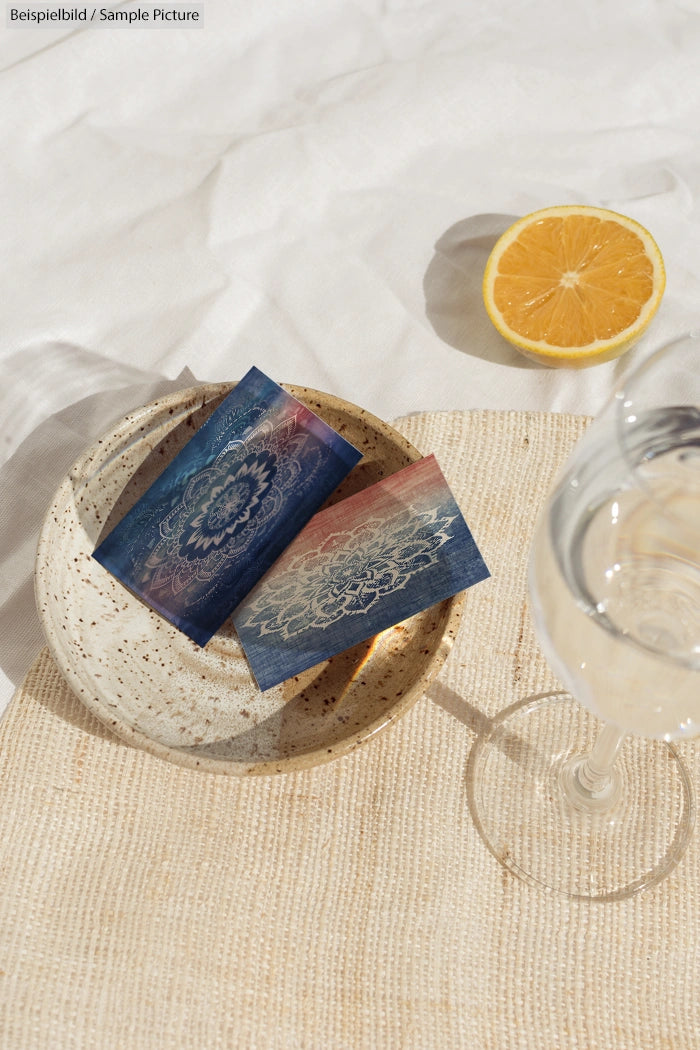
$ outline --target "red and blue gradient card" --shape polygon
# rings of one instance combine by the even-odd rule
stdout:
[[[92,555],[131,590],[202,647],[363,455],[337,432],[259,370],[252,367],[142,497],[97,548]]]
[[[232,619],[258,685],[263,691],[305,670],[490,576],[489,572],[434,456],[429,456],[315,515],[237,608]]]

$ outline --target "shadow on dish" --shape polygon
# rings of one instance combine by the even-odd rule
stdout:
[[[69,469],[91,440],[95,439],[110,421],[138,405],[167,391],[178,389],[194,378],[187,372],[175,380],[158,380],[95,393],[50,416],[28,434],[0,469],[0,487],[4,496],[0,509],[0,547],[4,557],[12,559],[12,586],[0,587],[0,667],[15,687],[19,686],[45,641],[36,609],[33,580],[36,545],[45,514],[59,485]]]

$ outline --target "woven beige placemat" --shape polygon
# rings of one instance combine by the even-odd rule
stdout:
[[[0,725],[0,1048],[113,1050],[124,1048],[299,1048],[303,1050],[486,1050],[580,1048],[587,1050],[700,1048],[700,922],[699,835],[679,868],[660,887],[619,903],[588,906],[549,896],[521,883],[499,866],[478,837],[466,804],[465,771],[472,741],[492,715],[519,698],[557,685],[538,651],[525,609],[525,564],[533,520],[555,471],[586,424],[582,418],[530,413],[469,412],[420,415],[402,420],[399,427],[423,452],[435,452],[467,516],[494,577],[469,591],[462,630],[442,675],[405,718],[373,742],[328,766],[276,778],[229,779],[173,767],[115,739],[77,703],[43,651]],[[698,748],[685,744],[684,753],[698,783]]]

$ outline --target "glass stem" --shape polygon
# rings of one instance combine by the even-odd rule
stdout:
[[[606,788],[613,774],[613,767],[622,743],[625,733],[610,724],[606,724],[600,734],[591,752],[580,762],[577,773],[581,786],[586,790],[593,793],[598,793]]]
[[[587,754],[574,756],[567,761],[562,771],[563,786],[568,799],[577,809],[591,812],[609,809],[617,802],[621,789],[620,778],[615,774],[614,764],[626,734],[611,724],[606,724],[600,734],[592,750]]]

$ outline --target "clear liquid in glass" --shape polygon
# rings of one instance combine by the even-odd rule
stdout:
[[[532,605],[545,653],[558,676],[575,698],[604,720],[635,734],[668,740],[700,733],[700,412],[686,408],[658,411],[631,421],[623,430],[623,452],[610,431],[602,430],[583,461],[575,461],[557,489],[549,516],[540,523],[535,540],[531,568]]]

